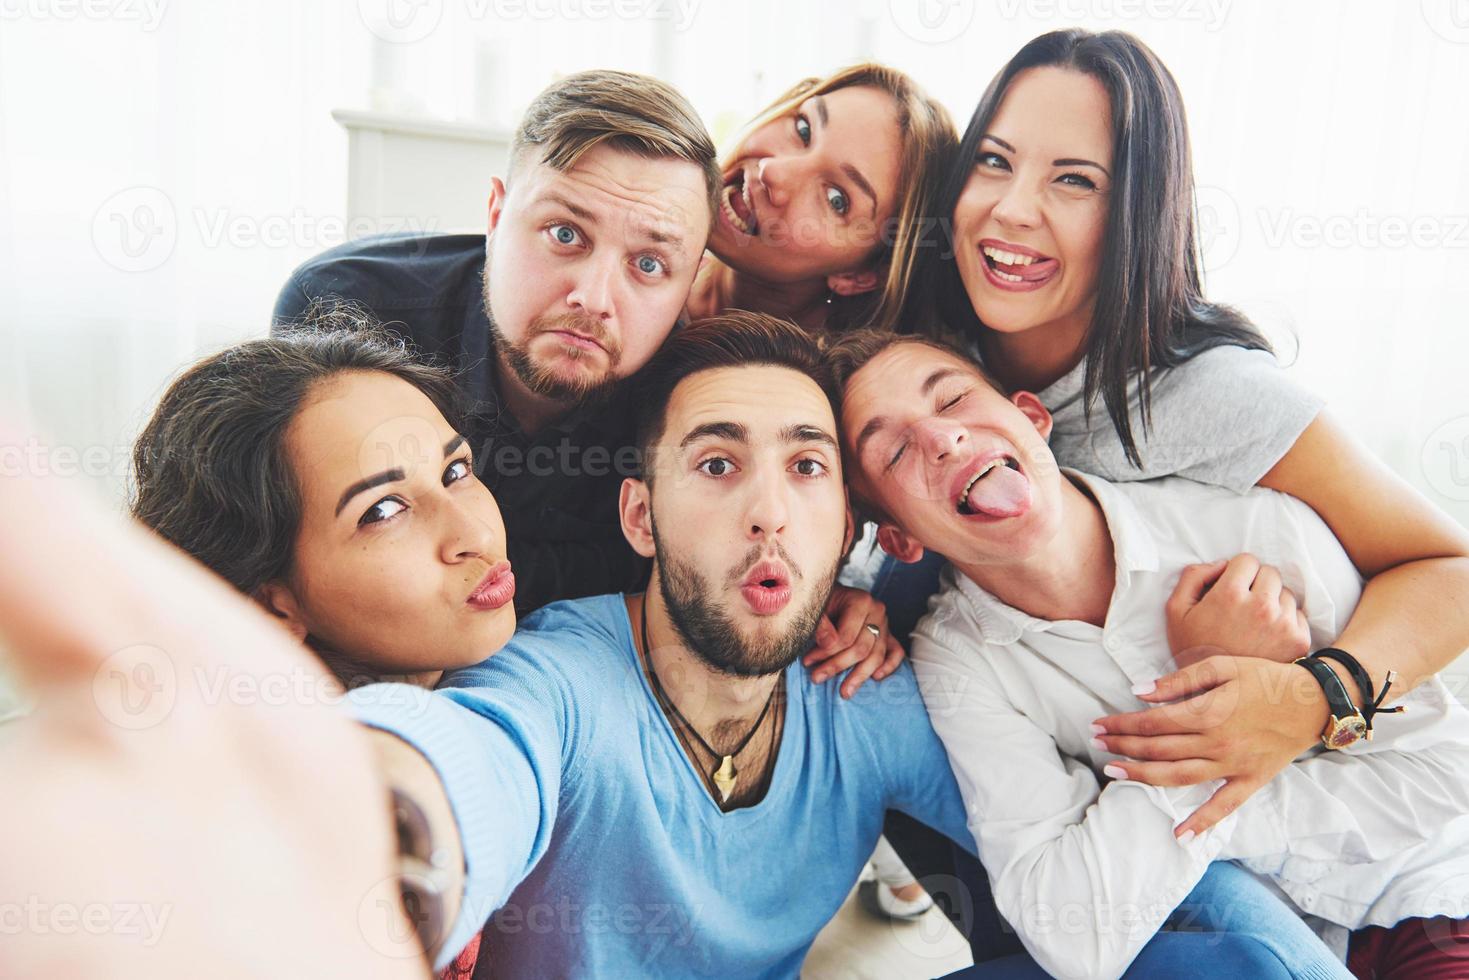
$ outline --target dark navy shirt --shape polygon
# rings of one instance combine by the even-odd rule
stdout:
[[[320,254],[299,267],[284,286],[275,306],[273,334],[299,323],[314,301],[341,298],[359,304],[416,347],[424,357],[454,370],[469,409],[465,427],[475,455],[477,474],[495,495],[507,529],[509,557],[517,577],[516,607],[524,612],[556,600],[640,589],[647,582],[648,564],[630,548],[621,532],[617,506],[622,478],[637,475],[637,457],[625,395],[528,436],[503,404],[495,384],[493,343],[483,301],[485,235],[394,235],[352,241]]]

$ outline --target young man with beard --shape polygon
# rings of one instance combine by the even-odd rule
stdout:
[[[421,353],[454,367],[471,408],[469,437],[485,483],[500,504],[509,533],[510,558],[518,574],[516,606],[525,611],[554,600],[641,586],[648,566],[622,539],[615,507],[621,479],[637,470],[625,397],[615,394],[616,384],[645,364],[678,321],[705,246],[720,178],[712,142],[693,107],[674,88],[653,78],[615,71],[587,71],[558,80],[534,100],[514,133],[507,177],[490,179],[487,235],[387,235],[345,244],[312,259],[294,272],[279,296],[274,315],[276,331],[310,322],[313,305],[345,300],[361,306],[411,340]]]
[[[1369,677],[1348,651],[1357,643],[1348,624],[1363,581],[1326,524],[1305,503],[1266,489],[1240,494],[1179,479],[1117,484],[1058,467],[1047,445],[1052,419],[1034,394],[1001,392],[969,357],[928,340],[859,333],[843,339],[831,355],[842,387],[842,423],[852,489],[880,526],[878,541],[894,557],[912,563],[930,548],[950,560],[942,590],[914,634],[912,660],[925,700],[967,800],[971,827],[1000,909],[1040,964],[1057,975],[1114,976],[1121,972],[1160,922],[1169,900],[1192,889],[1213,861],[1236,860],[1291,900],[1358,977],[1450,978],[1466,976],[1469,893],[1469,715],[1436,676],[1394,697],[1406,711],[1371,722],[1394,678]],[[1297,758],[1212,829],[1199,836],[1181,826],[1231,773],[1205,762],[1190,695],[1213,689],[1267,691],[1282,711],[1315,716],[1324,743]],[[1251,611],[1250,628],[1216,636],[1218,658],[1185,648],[1178,683],[1154,683],[1176,668],[1169,635],[1196,615],[1238,599]],[[1125,909],[1150,909],[1132,930],[1106,929],[1080,934],[1045,928],[1027,915],[1034,907],[1069,904],[1100,921]],[[1309,642],[1278,659],[1274,651],[1238,647],[1281,619],[1306,622]],[[1175,701],[1154,712],[1148,738],[1110,733],[1099,719]],[[1231,718],[1208,722],[1228,739]]]

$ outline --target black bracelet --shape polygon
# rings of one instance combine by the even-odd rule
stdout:
[[[1351,699],[1349,692],[1340,678],[1323,659],[1308,656],[1297,659],[1294,663],[1306,669],[1321,688],[1326,698],[1330,719],[1321,739],[1327,749],[1340,750],[1370,736],[1365,720]]]
[[[1311,654],[1311,657],[1329,659],[1341,664],[1348,672],[1361,691],[1363,702],[1360,712],[1365,720],[1369,733],[1372,729],[1373,717],[1378,713],[1397,713],[1403,711],[1403,705],[1388,709],[1380,707],[1396,677],[1395,671],[1389,670],[1380,695],[1375,694],[1375,689],[1370,675],[1355,657],[1340,648],[1328,647]]]

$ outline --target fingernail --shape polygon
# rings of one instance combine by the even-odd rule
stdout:
[[[1090,730],[1093,735],[1103,735],[1107,734],[1107,729],[1103,726],[1093,722],[1090,726]]]
[[[1091,747],[1099,751],[1104,752],[1108,751],[1107,746],[1098,738],[1093,737],[1090,741]]]
[[[1126,771],[1120,766],[1113,764],[1104,765],[1103,774],[1115,779],[1128,779]]]
[[[1181,846],[1187,845],[1193,841],[1196,835],[1194,831],[1189,830],[1176,837],[1177,842]]]
[[[1152,680],[1133,685],[1131,689],[1133,694],[1137,696],[1144,696],[1153,693],[1156,689],[1156,682]]]

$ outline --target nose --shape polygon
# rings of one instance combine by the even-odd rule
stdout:
[[[760,194],[774,207],[783,208],[787,205],[793,187],[799,179],[798,169],[799,165],[794,160],[784,157],[765,157],[760,159],[750,179],[756,183],[756,187],[752,188],[752,194]]]
[[[783,532],[788,522],[790,509],[787,497],[788,489],[781,467],[771,467],[770,471],[748,481],[750,495],[747,501],[745,514],[748,537],[755,542]]]
[[[444,501],[438,512],[442,521],[441,558],[447,564],[456,564],[475,559],[488,561],[497,560],[502,555],[501,536],[497,528],[457,500]]]
[[[1038,227],[1041,222],[1038,195],[1028,181],[1013,179],[1008,182],[1003,195],[994,207],[992,213],[997,222],[1004,227],[1020,230],[1028,230]]]
[[[578,264],[571,290],[567,296],[567,303],[573,309],[587,316],[602,320],[610,319],[614,311],[614,286],[621,269],[620,259],[612,250],[604,250],[602,255],[595,254],[586,261]]]
[[[967,450],[968,436],[963,426],[948,419],[933,417],[919,422],[916,427],[915,437],[924,452],[925,458],[932,463],[941,463]]]

